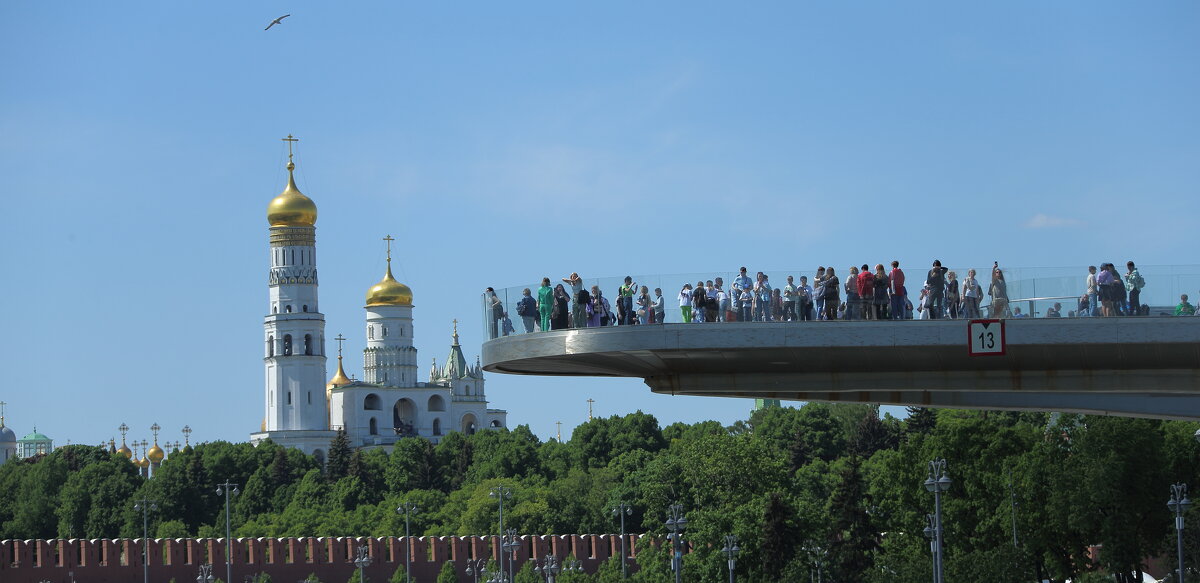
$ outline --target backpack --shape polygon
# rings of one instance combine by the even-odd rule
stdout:
[[[590,293],[586,289],[582,289],[578,292],[576,300],[577,304],[582,305],[587,305],[591,301]]]
[[[1133,283],[1135,288],[1139,290],[1145,286],[1145,281],[1139,272],[1134,279]]]
[[[527,315],[526,310],[527,303],[523,297],[517,304],[516,309],[517,314],[522,317]]]
[[[707,301],[707,294],[704,288],[697,288],[693,293],[693,303],[695,308],[702,308],[706,307]]]

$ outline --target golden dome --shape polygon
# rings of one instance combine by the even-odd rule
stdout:
[[[409,287],[395,280],[390,269],[390,258],[386,273],[383,279],[377,284],[369,289],[366,295],[366,306],[399,306],[412,307],[413,294]]]
[[[131,451],[124,442],[121,447],[116,451],[127,459],[131,459],[133,454],[132,449]]]
[[[333,376],[327,384],[327,389],[349,384],[353,381],[345,374],[342,364],[342,358],[339,354],[338,361],[338,366],[336,374]]]
[[[140,460],[137,460],[135,463],[141,468],[148,468],[150,465],[150,461],[144,457]]]
[[[284,191],[269,203],[267,216],[270,226],[310,227],[314,226],[317,219],[317,208],[313,201],[298,190],[294,181],[294,163],[289,162],[287,167],[289,172],[288,183]]]
[[[157,463],[161,463],[165,457],[165,453],[156,443],[148,450],[147,457],[150,462]]]

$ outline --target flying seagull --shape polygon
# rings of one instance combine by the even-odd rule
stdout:
[[[264,30],[269,30],[273,26],[277,24],[281,24],[283,19],[292,15],[286,14],[273,20]]]

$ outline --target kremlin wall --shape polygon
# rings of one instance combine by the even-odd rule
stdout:
[[[358,547],[367,546],[372,562],[364,571],[369,581],[387,581],[399,566],[405,565],[405,541],[403,537],[368,538],[336,537],[307,537],[303,538],[241,538],[232,540],[233,581],[243,581],[245,577],[267,572],[275,581],[299,581],[314,573],[323,583],[341,583],[348,580],[356,569],[353,563]],[[48,540],[0,540],[0,580],[4,583],[28,583],[53,582],[124,583],[143,579],[142,539],[89,540],[56,539]],[[225,539],[150,539],[149,544],[149,579],[156,582],[195,580],[202,564],[213,564],[212,575],[225,579]],[[460,581],[473,581],[466,571],[470,560],[486,557],[496,558],[499,536],[475,537],[413,537],[410,562],[414,580],[433,581],[446,561],[454,562]],[[557,536],[522,536],[513,570],[518,572],[525,563],[551,554],[562,559],[570,555],[580,560],[585,572],[594,573],[602,561],[620,555],[620,535],[565,535]],[[640,535],[627,535],[631,571],[640,545],[658,546],[662,542]]]

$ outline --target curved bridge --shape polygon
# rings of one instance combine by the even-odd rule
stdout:
[[[504,337],[485,342],[482,349],[483,368],[489,372],[568,376],[609,376],[642,378],[654,393],[965,408],[1054,411],[1180,419],[1200,419],[1200,318],[1143,317],[1137,318],[1005,319],[1007,352],[999,356],[969,356],[966,320],[813,322],[797,323],[765,322],[649,325],[554,331]]]

